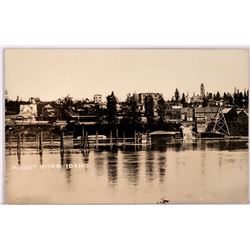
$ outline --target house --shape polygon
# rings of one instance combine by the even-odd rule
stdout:
[[[248,114],[243,110],[239,110],[241,111],[237,111],[237,120],[239,121],[244,120],[248,120]]]
[[[181,108],[170,108],[166,110],[166,120],[180,120],[181,118]]]
[[[210,108],[211,107],[217,106],[216,102],[212,97],[211,99],[209,99],[207,104]]]
[[[194,109],[192,108],[181,108],[181,119],[184,121],[193,121],[194,113]]]
[[[98,104],[102,103],[102,95],[98,94],[94,95],[94,99],[93,97],[94,103],[100,103]]]
[[[242,135],[247,136],[248,134],[248,114],[243,110],[239,111],[237,111],[237,123],[239,124],[238,128],[239,126],[239,134]]]
[[[45,105],[42,109],[42,114],[43,118],[48,118],[57,117],[57,110],[54,108],[49,104]]]
[[[148,96],[152,96],[153,99],[155,104],[156,104],[158,100],[161,96],[161,94],[159,93],[153,93],[147,92],[149,93],[140,93],[138,94],[138,98],[139,104],[144,104],[145,97]]]
[[[29,100],[30,103],[40,103],[41,101],[39,97],[30,97]]]
[[[37,116],[37,104],[33,103],[31,104],[21,104],[20,107],[20,111],[18,115],[19,116],[24,118],[22,119],[35,119]]]
[[[199,122],[210,122],[214,121],[215,118],[218,112],[219,108],[217,107],[196,107],[194,111],[194,116],[196,121]]]
[[[226,120],[228,121],[226,122],[232,122],[237,121],[237,116],[238,118],[237,111],[233,108],[225,108],[223,109],[222,110],[222,111],[224,115]]]

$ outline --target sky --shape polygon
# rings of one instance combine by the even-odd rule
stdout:
[[[23,100],[27,100],[31,97],[39,97],[43,100],[55,100],[68,94],[75,99],[92,98],[95,94],[99,94],[103,95],[103,99],[113,91],[119,100],[125,100],[128,93],[155,92],[163,94],[165,99],[170,99],[173,95],[176,88],[182,93],[193,95],[193,92],[199,94],[201,82],[205,85],[206,92],[229,92],[233,93],[234,87],[244,90],[248,88],[249,53],[247,49],[133,49],[82,49],[71,49],[67,48],[61,49],[28,48],[16,49],[11,48],[4,51],[4,71],[5,87],[8,91],[8,95],[10,99],[14,99],[18,96]]]

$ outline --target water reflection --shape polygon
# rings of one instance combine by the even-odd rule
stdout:
[[[17,150],[17,156],[18,162],[18,166],[21,166],[21,151],[19,150]]]
[[[117,169],[117,152],[108,152],[107,159],[108,175],[108,182],[111,187],[114,187],[116,185],[117,181],[118,170]]]
[[[61,166],[62,166],[66,165],[64,163],[64,152],[62,151],[60,151],[60,162]]]
[[[102,176],[104,173],[104,164],[106,156],[105,152],[95,151],[94,153],[95,167],[96,173],[98,176]]]
[[[200,160],[201,164],[201,168],[200,166],[201,174],[201,175],[205,175],[206,173],[206,154],[204,150],[201,154],[201,162]]]
[[[125,153],[123,153],[123,163],[125,172],[129,182],[129,184],[131,184],[135,186],[138,184],[139,170],[141,162],[140,161],[139,156],[139,152],[134,151],[130,152],[128,151]]]
[[[148,181],[150,181],[154,180],[156,176],[155,175],[154,171],[155,157],[155,152],[153,151],[146,151],[146,177]]]
[[[159,174],[159,180],[160,182],[164,182],[165,178],[166,170],[167,164],[166,166],[166,161],[167,159],[166,154],[162,153],[160,154],[159,154],[158,158]]]
[[[162,197],[167,194],[166,198],[173,202],[197,202],[204,201],[211,202],[234,201],[243,200],[247,197],[248,149],[247,141],[218,141],[210,140],[198,141],[173,142],[166,144],[154,144],[150,146],[139,146],[134,145],[119,147],[115,146],[103,148],[99,147],[98,152],[94,149],[83,151],[76,149],[69,151],[65,151],[45,149],[42,151],[26,148],[25,154],[21,154],[21,150],[13,150],[16,154],[9,155],[7,149],[6,158],[7,194],[11,194],[13,202],[32,202],[38,197],[43,197],[53,203],[58,201],[75,203],[102,202],[156,203]],[[11,166],[15,164],[19,166],[33,164],[48,166],[52,164],[58,164],[63,168],[53,170],[47,169],[23,172],[13,171]],[[79,164],[88,166],[82,175],[82,168],[73,168]],[[30,180],[31,189],[22,184]],[[73,196],[67,197],[67,189]]]
[[[63,154],[65,154],[65,166],[64,164],[65,170],[65,175],[66,181],[69,185],[71,182],[71,170],[73,167],[72,160],[72,156],[71,152],[67,152]]]
[[[89,153],[90,153],[89,149],[85,150],[82,150],[82,155],[83,163],[86,165],[84,166],[88,166],[89,162]]]
[[[40,165],[43,165],[43,151],[40,151],[39,154],[40,158],[39,156],[40,161]]]

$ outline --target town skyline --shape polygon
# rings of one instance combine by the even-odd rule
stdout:
[[[17,99],[20,101],[24,101],[26,102],[33,98],[38,98],[42,101],[47,102],[55,101],[69,97],[73,99],[71,100],[78,101],[83,101],[85,100],[94,101],[96,95],[97,96],[101,96],[102,102],[106,102],[106,98],[112,93],[116,96],[119,102],[127,101],[126,100],[129,95],[134,95],[134,94],[138,95],[143,94],[160,94],[166,101],[170,101],[174,98],[176,89],[178,90],[180,95],[180,100],[182,96],[183,93],[187,99],[188,96],[191,100],[194,97],[201,96],[201,90],[197,91],[198,92],[192,91],[186,93],[182,92],[179,88],[176,88],[172,95],[167,98],[165,97],[164,93],[156,92],[157,91],[147,92],[138,92],[132,91],[126,94],[126,96],[122,99],[118,98],[116,94],[115,90],[111,90],[111,92],[106,95],[101,94],[100,92],[95,94],[92,96],[83,96],[79,98],[75,98],[75,97],[69,94],[69,93],[63,96],[59,96],[52,99],[43,99],[39,96],[35,96],[35,95],[28,97],[25,99],[18,95],[14,98],[10,98],[9,94],[8,89],[5,89],[5,99],[11,100],[12,101],[16,101]],[[249,88],[240,89],[235,86],[233,91],[226,91],[222,92],[215,90],[214,92],[208,91],[207,92],[205,87],[204,91],[205,89],[205,97],[209,93],[214,95],[218,93],[219,92],[219,93],[222,99],[224,93],[232,95],[232,97],[235,92],[240,92],[244,93],[249,91]]]
[[[109,95],[113,89],[119,100],[125,100],[128,93],[134,93],[157,92],[162,93],[165,99],[170,99],[177,87],[181,93],[189,94],[191,96],[200,92],[200,84],[204,83],[207,92],[212,92],[219,91],[221,94],[225,92],[233,93],[235,87],[243,91],[248,88],[248,50],[242,49],[183,49],[179,50],[175,49],[5,49],[5,87],[8,91],[9,98],[14,100],[18,96],[24,100],[34,96],[46,101],[52,100],[69,95],[77,99],[84,97],[91,98],[96,94],[100,94],[104,97]]]

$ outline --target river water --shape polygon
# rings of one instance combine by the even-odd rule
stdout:
[[[6,179],[5,194],[6,202],[10,204],[125,204],[156,204],[164,197],[171,203],[244,203],[248,201],[248,141],[215,141],[211,140],[197,141],[188,141],[148,146],[135,146],[98,150],[90,149],[90,152],[83,153],[79,149],[67,150],[63,153],[56,149],[45,149],[41,155],[36,149],[25,148],[18,156],[16,149],[7,150],[5,155],[6,165],[5,173]]]

